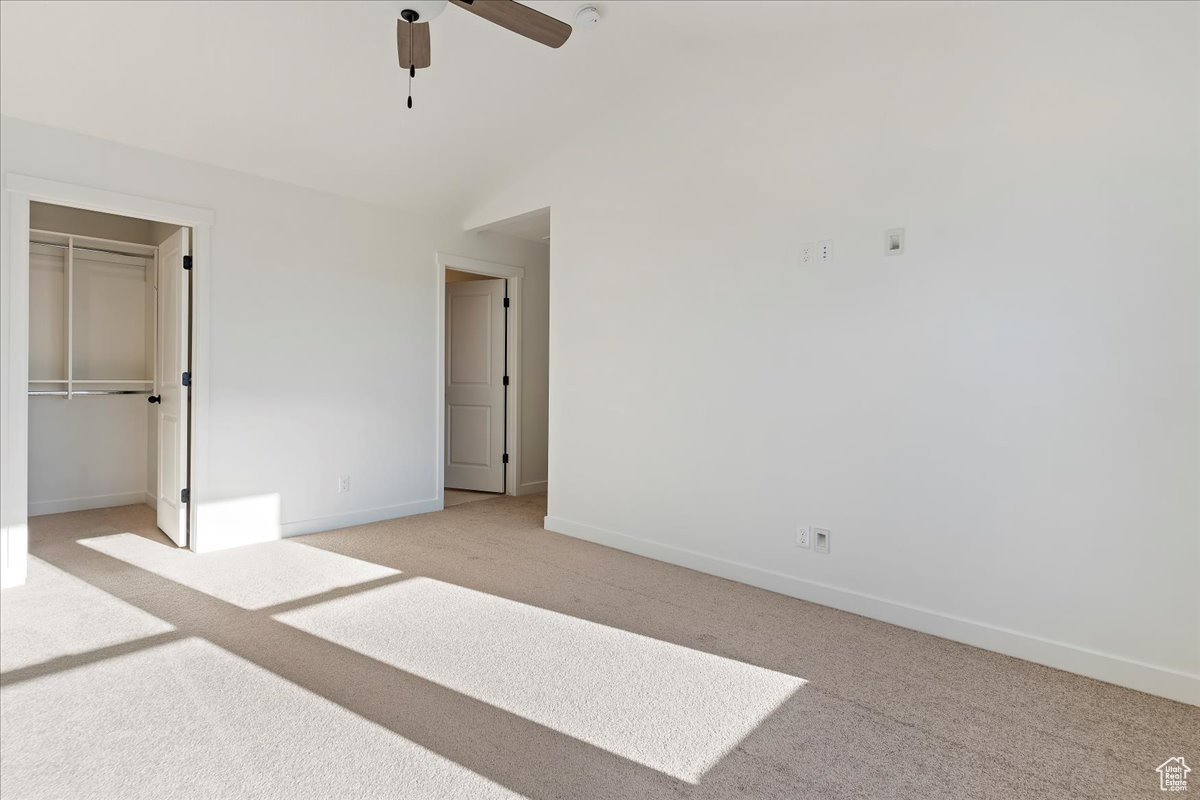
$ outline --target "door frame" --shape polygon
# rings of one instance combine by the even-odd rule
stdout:
[[[27,568],[28,544],[28,410],[30,202],[42,202],[192,228],[191,373],[201,377],[192,384],[189,459],[189,549],[195,551],[202,534],[197,523],[197,508],[206,495],[208,483],[209,443],[210,307],[210,256],[214,213],[207,209],[9,172],[4,174],[0,202],[0,215],[6,222],[0,234],[0,307],[4,321],[0,329],[0,483],[0,577],[4,586],[24,584]]]
[[[523,277],[526,270],[520,267],[438,252],[435,259],[437,283],[436,316],[436,432],[435,455],[436,496],[438,507],[444,508],[445,455],[445,371],[446,270],[451,269],[506,280],[510,304],[507,317],[507,356],[509,384],[506,400],[506,439],[509,462],[505,467],[505,495],[516,496],[520,493],[521,435],[521,367],[520,362]]]

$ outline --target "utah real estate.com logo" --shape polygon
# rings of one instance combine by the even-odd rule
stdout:
[[[1182,755],[1167,760],[1155,769],[1160,775],[1160,790],[1165,791],[1175,792],[1187,790],[1187,776],[1191,769],[1186,764]]]

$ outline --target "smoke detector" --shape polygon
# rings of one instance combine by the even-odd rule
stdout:
[[[594,6],[589,5],[581,7],[576,13],[575,18],[575,26],[583,28],[592,27],[598,24],[601,19],[601,15],[598,9]]]

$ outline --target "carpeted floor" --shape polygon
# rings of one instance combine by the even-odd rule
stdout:
[[[546,532],[543,497],[499,497],[420,516],[200,556],[166,546],[149,509],[137,506],[32,519],[29,584],[4,592],[0,618],[0,790],[5,798],[581,798],[813,798],[1124,798],[1161,796],[1154,767],[1177,754],[1200,762],[1200,713],[1197,709]]]

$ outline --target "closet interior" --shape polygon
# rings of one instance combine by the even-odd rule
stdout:
[[[156,391],[156,359],[160,338],[157,295],[159,242],[179,229],[175,226],[33,202],[31,209],[29,253],[29,515],[145,503],[154,507],[157,493],[158,420],[152,398]]]

